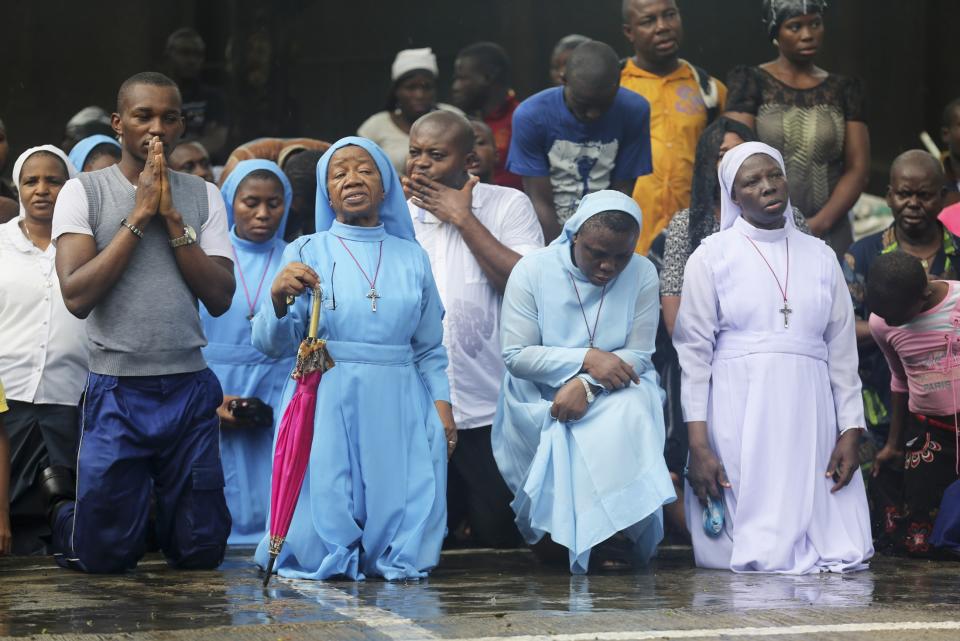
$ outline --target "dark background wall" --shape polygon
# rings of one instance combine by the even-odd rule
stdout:
[[[11,161],[25,146],[60,141],[67,118],[84,106],[95,103],[110,110],[120,81],[133,73],[158,66],[167,35],[179,26],[193,26],[206,38],[208,49],[207,79],[231,91],[235,120],[234,143],[264,135],[307,135],[331,140],[352,132],[365,117],[382,108],[389,84],[389,67],[397,49],[431,45],[439,58],[441,99],[448,93],[452,63],[458,48],[483,38],[500,42],[513,57],[515,89],[522,98],[546,86],[549,52],[557,39],[574,31],[609,43],[625,56],[629,53],[621,32],[620,0],[497,0],[457,2],[451,0],[385,1],[276,0],[268,4],[246,0],[127,2],[88,1],[81,3],[5,3],[3,61],[0,67],[0,117],[5,121],[11,143]],[[834,0],[826,12],[827,38],[819,63],[830,72],[858,75],[866,81],[873,154],[872,192],[882,190],[889,161],[902,150],[919,146],[918,133],[925,128],[939,142],[940,111],[945,103],[960,93],[960,64],[950,64],[956,27],[960,22],[960,3],[955,0]],[[679,0],[686,32],[683,55],[722,78],[734,64],[763,62],[775,56],[759,19],[760,0]]]

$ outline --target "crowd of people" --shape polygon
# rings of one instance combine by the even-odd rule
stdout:
[[[944,109],[943,156],[907,149],[891,165],[886,199],[894,218],[889,228],[854,241],[850,212],[866,187],[871,154],[861,82],[815,65],[825,32],[824,0],[762,0],[762,20],[777,58],[731,70],[725,84],[680,55],[684,24],[675,0],[623,0],[622,24],[633,54],[621,61],[611,46],[574,33],[558,41],[551,58],[552,87],[523,99],[512,90],[509,57],[495,42],[476,42],[458,52],[448,105],[437,101],[438,64],[428,46],[397,53],[386,104],[346,139],[258,138],[228,151],[223,98],[198,80],[204,42],[194,30],[180,29],[166,42],[172,73],[140,72],[121,84],[114,113],[88,106],[69,121],[62,144],[30,147],[14,161],[11,184],[0,182],[0,461],[0,553],[52,554],[60,565],[89,573],[132,570],[147,551],[159,549],[174,568],[215,569],[231,545],[256,545],[252,562],[290,578],[421,579],[438,564],[443,547],[530,547],[540,560],[580,573],[644,566],[666,536],[691,543],[697,566],[741,572],[803,573],[864,570],[875,552],[953,560],[960,554],[960,456],[956,383],[960,369],[960,286],[957,281],[960,98]],[[319,332],[333,363],[316,390],[312,444],[292,523],[276,562],[268,529],[276,431],[298,388],[291,375],[316,306]],[[0,122],[0,170],[7,162],[6,130]]]

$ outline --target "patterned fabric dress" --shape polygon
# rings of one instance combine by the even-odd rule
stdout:
[[[790,196],[792,203],[809,217],[817,214],[828,200],[844,171],[845,126],[848,121],[865,121],[864,88],[858,79],[831,74],[820,85],[807,89],[796,89],[783,83],[759,67],[738,66],[731,71],[728,78],[729,94],[726,110],[753,114],[756,118],[755,126],[759,140],[782,151],[790,184]],[[852,242],[852,227],[848,217],[842,216],[824,238],[840,256]]]

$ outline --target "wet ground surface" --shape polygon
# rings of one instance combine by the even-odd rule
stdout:
[[[748,575],[694,569],[689,548],[668,548],[648,570],[571,577],[564,569],[540,566],[528,552],[459,551],[445,554],[441,565],[428,580],[401,584],[370,581],[364,583],[275,580],[263,591],[257,569],[250,564],[250,550],[233,550],[220,571],[191,573],[169,570],[158,556],[148,557],[136,571],[122,576],[87,576],[57,568],[45,558],[0,559],[0,636],[57,639],[228,639],[281,641],[300,639],[434,639],[540,641],[574,641],[673,638],[723,639],[765,637],[886,641],[890,639],[960,639],[960,564],[877,558],[869,571],[852,574],[793,577]]]

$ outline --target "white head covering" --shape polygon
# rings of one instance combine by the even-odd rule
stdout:
[[[29,157],[38,152],[47,152],[56,156],[62,160],[67,170],[68,179],[76,177],[76,170],[73,164],[62,150],[55,146],[47,144],[30,148],[25,151],[19,156],[14,164],[12,172],[12,181],[19,191],[19,178],[24,164]],[[21,199],[20,204],[19,217],[23,219],[26,215],[26,211]]]
[[[580,202],[576,211],[566,222],[560,235],[549,244],[552,245],[569,245],[573,243],[573,237],[588,219],[600,213],[610,211],[618,211],[628,214],[636,220],[640,228],[642,228],[642,216],[641,209],[633,199],[620,191],[612,190],[602,190],[585,195]]]
[[[783,159],[779,151],[772,147],[760,142],[743,142],[725,153],[718,168],[721,196],[721,212],[720,231],[728,229],[742,213],[741,207],[732,201],[731,194],[736,176],[741,166],[746,159],[757,154],[763,154],[772,157],[779,165],[786,177],[786,172]],[[792,212],[793,208],[788,196],[784,214],[786,225],[790,226],[794,225]]]
[[[405,74],[411,71],[418,70],[425,70],[431,72],[434,76],[438,76],[438,67],[436,58],[431,48],[427,48],[411,49],[403,50],[398,53],[392,65],[391,74],[391,80],[396,81]]]

